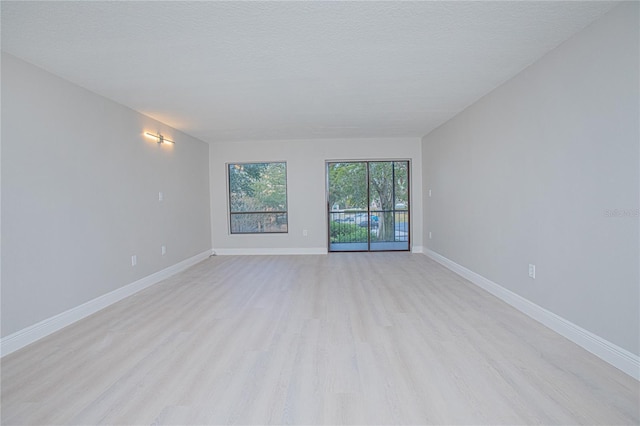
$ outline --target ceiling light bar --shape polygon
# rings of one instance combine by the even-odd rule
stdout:
[[[156,139],[158,144],[167,143],[175,144],[175,142],[171,140],[165,138],[162,134],[158,133],[157,135],[152,133],[146,132],[144,133],[148,136]]]

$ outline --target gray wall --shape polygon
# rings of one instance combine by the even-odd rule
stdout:
[[[83,89],[9,55],[2,54],[2,336],[8,335],[210,249],[208,145],[114,102]],[[144,131],[161,132],[176,142],[175,146],[160,145],[142,135]],[[131,267],[131,257],[136,253],[139,265]],[[166,201],[158,202],[159,191],[164,191]],[[167,255],[161,256],[162,244],[167,246]]]
[[[222,253],[319,253],[327,251],[327,220],[325,160],[364,159],[410,159],[412,173],[411,206],[412,228],[411,245],[418,251],[422,250],[422,211],[421,142],[419,138],[369,138],[357,139],[302,140],[213,143],[210,151],[212,231],[213,248]],[[230,235],[229,230],[225,164],[229,162],[248,162],[253,161],[287,161],[289,230],[288,234],[242,235]],[[303,237],[304,228],[309,232]]]
[[[516,293],[595,334],[635,354],[640,354],[639,341],[639,180],[639,11],[637,2],[630,2],[620,6],[445,124],[423,138],[423,186],[425,193],[432,189],[432,197],[424,196],[424,241],[426,247]],[[528,263],[537,265],[536,280],[528,278]]]

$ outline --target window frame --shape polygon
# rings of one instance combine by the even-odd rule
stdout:
[[[229,162],[225,163],[226,174],[227,198],[228,229],[229,235],[255,235],[268,234],[273,235],[289,233],[288,200],[288,169],[286,161],[238,161],[234,162]],[[284,210],[270,210],[241,211],[232,211],[232,206],[231,197],[232,193],[231,188],[231,175],[230,171],[231,167],[236,166],[252,165],[253,164],[284,164],[284,195],[285,197]],[[232,223],[234,215],[258,215],[261,214],[270,214],[275,216],[284,214],[285,218],[284,224],[286,229],[282,231],[234,231]]]

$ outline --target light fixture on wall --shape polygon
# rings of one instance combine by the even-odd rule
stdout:
[[[167,143],[175,144],[175,142],[171,140],[165,138],[162,134],[158,133],[157,135],[152,133],[146,132],[144,134],[152,138],[156,139],[156,140],[158,144]]]

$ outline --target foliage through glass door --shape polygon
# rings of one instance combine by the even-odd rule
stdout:
[[[327,175],[329,235],[329,251],[388,251],[409,250],[409,175],[409,161],[359,161],[357,162],[327,162]]]

